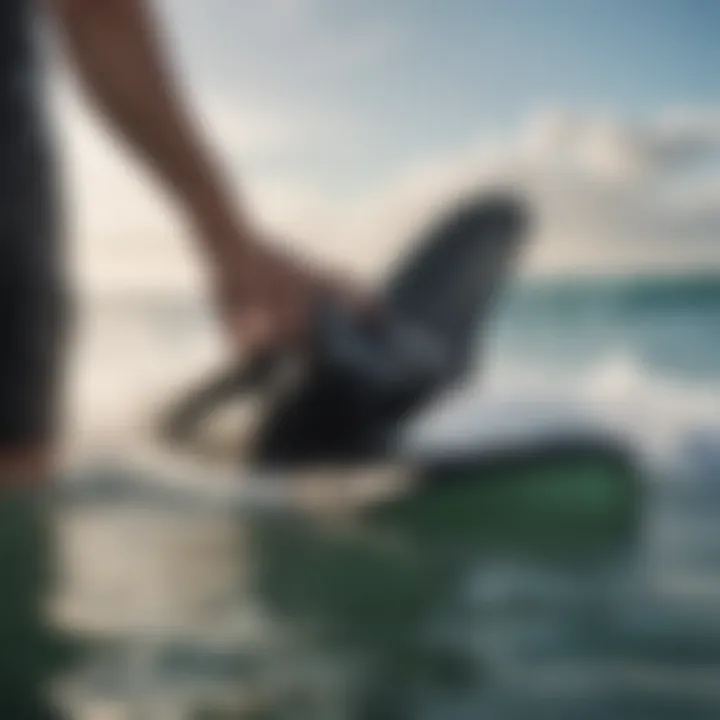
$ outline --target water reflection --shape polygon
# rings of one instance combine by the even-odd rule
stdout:
[[[549,717],[577,717],[578,709],[605,707],[618,699],[598,669],[611,653],[619,603],[628,599],[640,525],[632,492],[598,510],[599,494],[561,493],[569,505],[534,494],[528,503],[528,487],[508,496],[506,483],[472,483],[414,502],[402,502],[362,518],[238,513],[211,507],[151,507],[142,502],[74,504],[56,512],[60,577],[51,607],[55,624],[83,645],[82,661],[54,685],[64,707],[81,720],[266,718],[371,719],[498,717],[539,717],[545,707]]]
[[[207,505],[147,503],[147,496],[118,502],[59,503],[27,493],[5,498],[0,507],[0,569],[3,592],[0,613],[0,717],[34,720],[62,717],[84,720],[214,720],[249,718],[409,719],[522,718],[716,718],[720,712],[720,571],[720,535],[715,528],[720,496],[710,478],[647,484],[639,514],[636,493],[607,496],[601,513],[597,489],[574,495],[560,485],[564,505],[517,485],[509,495],[507,482],[461,485],[425,499],[397,504],[361,518],[244,513]]]
[[[8,490],[0,498],[0,717],[28,720],[49,720],[56,717],[49,691],[49,679],[72,658],[72,645],[51,629],[45,614],[45,602],[54,580],[52,548],[55,547],[48,498],[41,493],[32,491]]]

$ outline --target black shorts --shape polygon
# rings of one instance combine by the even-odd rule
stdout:
[[[62,262],[61,231],[53,169],[36,144],[32,151],[24,154],[24,162],[12,173],[5,169],[0,169],[0,450],[25,449],[51,442],[56,430],[61,386],[61,372],[67,309],[67,301]]]
[[[60,288],[45,285],[42,278],[3,278],[0,287],[0,451],[42,445],[50,442],[55,434],[59,407],[65,314],[63,293]]]

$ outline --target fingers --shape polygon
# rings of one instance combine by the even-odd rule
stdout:
[[[276,348],[301,346],[308,341],[312,328],[312,319],[318,299],[322,296],[329,296],[347,307],[354,313],[369,315],[375,312],[375,302],[354,282],[310,269],[300,260],[276,248],[257,246],[246,252],[236,273],[232,268],[225,269],[220,293],[225,321],[233,343],[245,354],[256,356]]]
[[[231,313],[226,322],[232,343],[242,348],[244,353],[251,357],[256,357],[265,353],[277,342],[272,313],[266,308],[259,306],[246,307],[241,311]]]
[[[290,278],[284,280],[277,276],[271,278],[267,276],[263,287],[246,300],[235,305],[226,315],[232,341],[245,353],[254,356],[264,353],[271,349],[299,345],[306,341],[311,322],[313,299],[312,291],[309,285]]]

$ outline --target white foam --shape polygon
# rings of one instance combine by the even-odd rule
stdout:
[[[720,383],[690,378],[679,380],[660,374],[641,362],[629,349],[620,349],[601,358],[591,367],[582,371],[531,369],[504,364],[494,366],[478,399],[511,391],[519,396],[540,395],[574,408],[576,412],[605,426],[611,427],[635,443],[648,458],[659,464],[676,464],[681,461],[691,462],[692,458],[684,457],[691,437],[702,436],[705,449],[714,448],[720,462]]]

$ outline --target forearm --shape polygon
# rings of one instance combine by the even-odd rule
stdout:
[[[238,212],[222,173],[209,152],[172,76],[161,46],[161,41],[146,0],[48,0],[64,29],[69,52],[91,98],[114,127],[128,142],[132,150],[143,157],[179,202],[198,232],[206,250],[214,261],[224,255],[228,247],[241,241],[245,231],[245,222]]]

